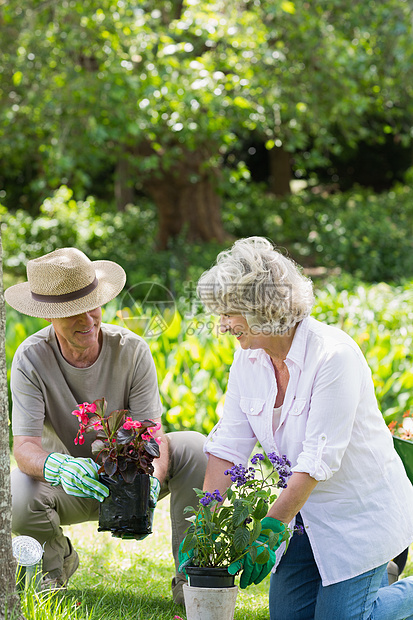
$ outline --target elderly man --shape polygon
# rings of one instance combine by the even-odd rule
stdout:
[[[102,323],[101,306],[115,298],[124,287],[126,278],[123,268],[111,261],[90,261],[86,255],[74,248],[64,248],[28,262],[27,269],[28,282],[17,284],[7,289],[5,297],[10,306],[27,315],[47,319],[51,324],[29,337],[18,347],[13,360],[11,376],[14,453],[18,467],[12,472],[13,532],[35,537],[44,546],[43,567],[43,588],[63,588],[80,563],[78,555],[60,526],[97,520],[99,503],[108,493],[108,489],[99,482],[97,472],[99,467],[91,458],[91,444],[95,433],[82,444],[74,445],[78,421],[71,413],[79,403],[88,402],[104,397],[108,403],[108,411],[127,409],[134,420],[152,419],[160,423],[161,406],[154,363],[148,346],[141,337],[122,327]],[[160,429],[160,458],[154,460],[155,471],[151,483],[151,493],[155,500],[171,493],[172,550],[177,571],[172,581],[173,601],[183,604],[182,587],[186,577],[178,571],[178,549],[187,525],[183,512],[184,507],[196,501],[193,487],[202,487],[207,459],[203,453],[204,436],[194,432],[163,433]]]

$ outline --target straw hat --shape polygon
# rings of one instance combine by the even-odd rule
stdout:
[[[9,305],[21,312],[30,316],[51,319],[73,316],[90,311],[105,304],[117,296],[123,288],[126,280],[126,275],[122,267],[114,262],[105,260],[91,262],[84,253],[75,248],[62,248],[38,258],[31,260],[27,263],[27,274],[28,282],[17,284],[8,288],[5,292],[5,298]]]

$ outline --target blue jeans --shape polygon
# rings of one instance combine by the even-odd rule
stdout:
[[[329,586],[322,586],[320,576],[313,555],[307,534],[301,535],[294,534],[288,548],[279,565],[276,572],[271,575],[269,600],[270,612],[270,620],[413,620],[413,577],[409,577],[386,587],[387,573],[387,563],[358,576]]]

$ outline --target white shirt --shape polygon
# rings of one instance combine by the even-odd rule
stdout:
[[[348,579],[385,563],[405,549],[413,540],[413,488],[394,449],[391,435],[378,408],[370,370],[360,349],[349,336],[337,328],[323,324],[310,317],[298,324],[292,345],[285,361],[290,375],[278,427],[273,433],[273,412],[277,389],[273,366],[265,350],[236,350],[230,373],[222,418],[211,432],[205,445],[205,452],[229,461],[246,465],[249,455],[258,440],[265,451],[286,455],[292,463],[293,471],[306,472],[319,482],[302,508],[301,513],[324,586]]]

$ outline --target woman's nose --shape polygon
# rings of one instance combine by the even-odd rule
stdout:
[[[222,316],[221,314],[220,319],[220,331],[221,333],[225,333],[229,328],[229,321],[228,317]]]

